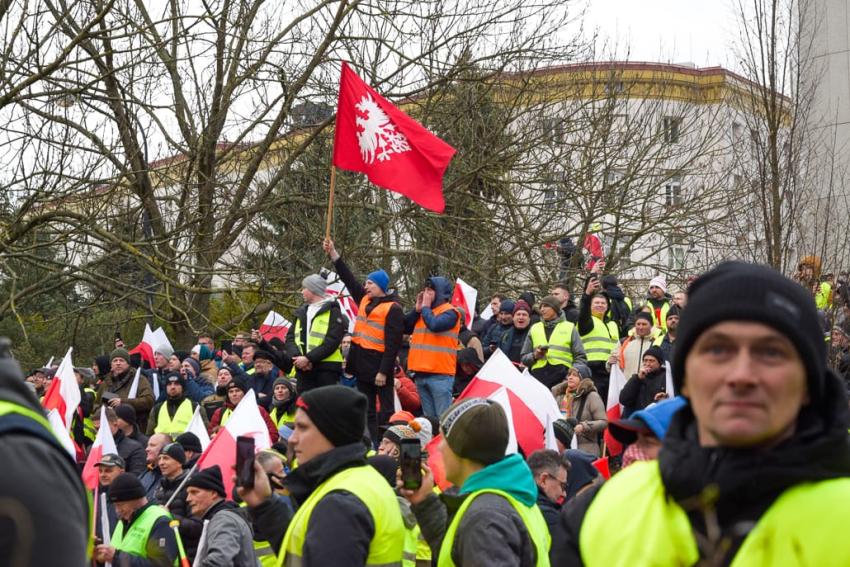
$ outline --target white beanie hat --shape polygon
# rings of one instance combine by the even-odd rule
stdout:
[[[654,277],[650,280],[649,287],[653,287],[654,286],[659,287],[665,294],[667,291],[667,285],[666,280],[663,276],[659,275]]]

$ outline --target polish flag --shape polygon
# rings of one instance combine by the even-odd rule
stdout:
[[[80,389],[73,371],[73,365],[71,356],[72,348],[69,348],[56,373],[48,391],[45,395],[42,404],[47,412],[56,409],[67,431],[71,431],[73,416],[81,400]]]
[[[103,455],[110,454],[119,454],[106,416],[106,405],[101,405],[100,426],[96,438],[92,446],[84,466],[82,477],[84,483],[90,490],[94,490],[98,485],[98,470],[96,465],[102,460]]]
[[[533,377],[521,374],[503,352],[496,350],[458,398],[458,400],[474,397],[491,399],[501,405],[505,410],[510,428],[510,435],[506,454],[514,453],[521,449],[526,456],[538,450],[546,448],[553,438],[551,423],[560,418],[561,414],[550,390]],[[428,462],[437,483],[444,490],[448,485],[444,476],[438,476],[443,469],[442,458],[436,448],[438,443],[432,442],[434,450],[428,450]]]
[[[451,304],[464,310],[466,321],[466,326],[471,329],[475,313],[475,307],[478,293],[477,290],[459,278],[457,278],[452,297]]]
[[[269,311],[264,321],[260,327],[259,331],[264,340],[268,341],[272,338],[278,338],[285,341],[286,335],[292,324],[284,317],[274,311]]]
[[[236,439],[240,436],[249,436],[255,439],[255,450],[268,449],[271,445],[268,427],[257,406],[255,393],[253,389],[246,393],[231,415],[225,426],[221,428],[204,451],[197,463],[197,471],[216,465],[221,468],[227,499],[231,498],[234,485],[232,477],[234,468],[236,464]]]
[[[196,408],[192,418],[186,430],[188,432],[195,434],[198,438],[203,451],[207,449],[211,441],[207,430],[200,415],[200,404]]]
[[[618,364],[614,364],[611,368],[609,381],[608,400],[607,398],[606,408],[608,424],[621,418],[623,409],[619,402],[620,393],[627,381],[623,371]],[[622,444],[614,438],[606,427],[604,434],[604,439],[607,450],[610,455],[619,455],[623,450]]]
[[[331,271],[322,272],[328,283],[326,292],[335,298],[339,304],[342,311],[348,319],[348,332],[353,333],[354,327],[359,310],[358,306],[345,286],[337,274]]]
[[[445,208],[442,184],[444,174],[456,150],[389,102],[363,81],[346,63],[342,63],[333,151],[333,165],[340,169],[364,173],[375,185],[403,195],[425,208],[441,214]]]
[[[68,431],[65,427],[59,412],[55,409],[51,409],[48,413],[47,418],[55,435],[61,444],[75,461],[77,461],[78,452],[78,448],[71,438]]]
[[[146,323],[142,340],[136,347],[129,351],[129,354],[139,354],[144,362],[147,362],[151,368],[156,368],[156,364],[154,356],[154,349],[157,348],[156,338],[148,323]]]

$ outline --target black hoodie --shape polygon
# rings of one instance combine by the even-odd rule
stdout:
[[[91,523],[87,498],[77,467],[68,453],[47,435],[28,432],[32,422],[15,414],[9,414],[0,419],[0,460],[3,464],[0,497],[5,503],[0,512],[0,562],[12,561],[15,556],[20,559],[19,564],[46,567],[86,564],[88,533]],[[18,364],[10,358],[0,358],[0,400],[43,415],[43,411],[38,401],[26,385]]]

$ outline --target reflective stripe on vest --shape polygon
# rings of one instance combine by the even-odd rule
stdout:
[[[171,435],[173,437],[186,431],[192,419],[194,413],[191,400],[185,398],[178,407],[173,419],[169,415],[167,405],[167,401],[163,402],[159,410],[157,418],[157,425],[153,432],[158,433],[163,433]]]
[[[585,567],[622,567],[634,565],[637,557],[652,558],[652,565],[695,565],[699,559],[698,549],[686,512],[666,493],[657,461],[636,463],[623,470],[602,486],[585,515],[579,535],[579,548]],[[847,507],[850,502],[850,478],[837,478],[823,481],[802,483],[785,490],[766,511],[747,535],[731,562],[731,567],[801,565],[834,566],[850,565],[850,546],[835,544],[843,538],[848,516]],[[612,541],[611,525],[617,525],[616,536]],[[623,515],[624,506],[631,511]]]
[[[294,404],[292,408],[289,412],[280,412],[278,408],[273,408],[269,415],[275,425],[278,429],[286,423],[294,423],[294,418],[296,407],[295,409]]]
[[[346,490],[359,499],[369,511],[375,527],[375,534],[370,544],[366,565],[376,567],[401,567],[405,540],[405,529],[397,498],[389,485],[376,469],[368,465],[345,469],[332,476],[316,488],[297,510],[286,531],[282,545],[278,565],[298,566],[302,564],[303,549],[312,511],[325,495],[334,490]],[[339,518],[343,523],[347,518]]]
[[[274,550],[268,541],[263,541],[253,540],[253,545],[256,557],[262,567],[275,567],[278,563],[278,558]]]
[[[405,534],[403,554],[402,563],[403,567],[415,567],[417,556],[416,552],[417,550],[417,535],[418,525],[414,524],[413,528],[405,528]]]
[[[559,365],[571,367],[573,360],[572,354],[571,341],[574,325],[567,321],[561,321],[556,325],[547,342],[543,321],[533,324],[529,332],[533,348],[537,348],[541,346],[548,346],[548,350],[545,358],[536,361],[532,369],[540,368],[548,364],[553,365]]]
[[[505,492],[493,489],[487,489],[473,492],[466,497],[454,517],[445,534],[439,553],[438,563],[439,567],[455,567],[452,556],[452,550],[458,529],[464,514],[476,497],[486,493],[496,494],[506,499],[516,511],[523,522],[534,545],[536,553],[536,567],[546,567],[550,566],[549,551],[551,544],[551,536],[545,520],[537,505],[526,506]]]
[[[299,350],[303,355],[318,347],[323,343],[326,336],[330,320],[330,309],[315,316],[312,321],[310,327],[310,332],[307,338],[307,345],[305,350],[301,337],[301,319],[297,318],[295,324],[295,341]],[[341,351],[338,347],[334,352],[320,362],[343,362],[343,357]]]
[[[366,308],[369,303],[370,299],[367,295],[361,301],[352,336],[352,342],[362,348],[380,352],[384,352],[385,348],[385,328],[386,320],[390,310],[394,304],[392,301],[385,301],[375,306],[367,315]]]
[[[454,326],[449,330],[438,332],[429,331],[425,323],[424,318],[420,315],[415,325],[413,333],[410,339],[410,346],[408,358],[408,369],[412,371],[453,376],[457,365],[457,357],[458,341],[461,325],[461,318],[455,307],[448,303],[444,303],[432,310],[435,317],[451,311],[455,312],[457,316]]]
[[[619,331],[615,321],[610,321],[606,324],[599,318],[592,316],[594,328],[587,334],[581,336],[582,342],[584,346],[588,361],[607,361],[611,353],[619,341]]]
[[[147,545],[150,534],[157,520],[164,517],[172,520],[172,515],[159,505],[150,505],[134,520],[126,534],[124,534],[124,521],[119,521],[112,535],[111,546],[117,550],[143,558],[147,558]]]

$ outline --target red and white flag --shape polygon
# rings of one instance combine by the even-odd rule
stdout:
[[[604,260],[605,253],[604,249],[604,245],[601,238],[597,232],[588,232],[585,237],[583,247],[585,251],[587,251],[590,257],[585,267],[587,270],[591,270],[595,266],[597,262]]]
[[[326,292],[333,297],[335,297],[343,313],[348,319],[348,332],[353,333],[355,322],[359,311],[359,307],[337,274],[329,270],[324,276],[328,284]]]
[[[148,323],[146,323],[145,328],[141,342],[128,353],[131,354],[139,354],[144,362],[148,362],[150,368],[156,368],[156,363],[154,355],[154,349],[157,348],[156,338]]]
[[[477,290],[459,278],[457,278],[452,297],[451,304],[464,310],[466,321],[466,326],[471,329],[475,313],[475,307],[478,293]]]
[[[456,150],[389,102],[368,85],[344,61],[342,65],[335,131],[333,163],[337,168],[366,174],[371,182],[381,187],[404,195],[425,208],[440,213],[445,209],[442,187],[443,176]]]
[[[623,371],[618,364],[614,364],[611,368],[610,373],[608,395],[606,403],[606,408],[608,424],[621,418],[623,409],[619,402],[620,393],[627,381]],[[611,435],[607,427],[604,433],[604,439],[609,455],[619,455],[623,450],[623,445]]]
[[[200,404],[195,409],[195,411],[186,431],[194,434],[199,440],[203,452],[210,445],[211,441],[207,430],[200,415]]]
[[[72,350],[70,347],[56,372],[49,389],[45,395],[42,404],[47,412],[56,409],[67,431],[71,431],[73,416],[81,400],[80,389],[73,371],[73,365],[71,356]]]
[[[500,404],[505,410],[510,427],[510,435],[507,453],[513,453],[520,449],[526,455],[547,447],[547,439],[550,444],[553,437],[550,431],[552,422],[562,417],[551,391],[533,377],[521,374],[503,352],[496,350],[458,398],[462,399],[476,397],[491,399]],[[428,456],[429,466],[435,474],[435,480],[441,488],[447,488],[445,476],[438,476],[443,469],[442,459],[439,451],[429,449]],[[434,449],[439,444],[432,442]]]
[[[229,420],[217,433],[199,459],[197,463],[197,471],[216,465],[221,468],[227,498],[231,498],[233,486],[233,481],[231,472],[236,463],[236,439],[240,436],[249,436],[254,438],[256,451],[271,447],[268,427],[260,412],[256,402],[256,396],[253,389],[248,391],[234,410]]]
[[[96,438],[92,446],[84,466],[82,477],[83,481],[87,488],[94,490],[98,485],[98,470],[96,465],[101,461],[104,455],[109,454],[118,454],[117,448],[106,416],[106,405],[101,405],[100,426]]]
[[[288,331],[291,326],[291,322],[281,315],[273,311],[269,311],[264,321],[260,326],[259,331],[264,340],[268,341],[275,337],[285,341]]]
[[[78,448],[71,438],[69,433],[65,426],[59,413],[56,409],[52,409],[48,412],[47,419],[55,435],[61,444],[76,462],[78,454]]]

